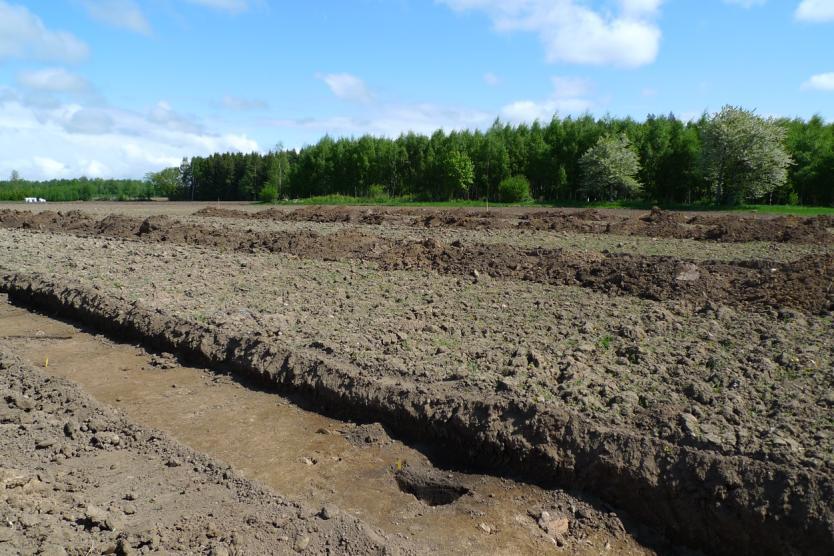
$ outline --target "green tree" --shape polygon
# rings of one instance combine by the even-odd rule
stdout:
[[[633,149],[625,134],[600,137],[594,146],[589,149],[584,153],[579,162],[581,172],[580,191],[586,198],[597,200],[604,199],[612,201],[618,199],[630,198],[635,196],[641,191],[641,185],[636,177],[640,171],[640,163],[638,155]]]
[[[179,198],[178,192],[180,187],[180,172],[179,168],[171,167],[162,170],[158,172],[147,173],[145,179],[151,186],[151,191],[156,195],[167,197],[170,199]]]
[[[766,198],[786,182],[792,159],[784,147],[786,130],[771,118],[765,119],[748,110],[726,105],[722,110],[708,119],[702,131],[703,148],[702,157],[705,175],[711,185],[714,199],[717,203],[736,204],[750,200]]]
[[[501,202],[512,203],[524,202],[531,200],[530,183],[526,177],[522,175],[518,175],[502,180],[499,186],[499,198]]]
[[[13,169],[11,172],[9,180],[13,184],[18,182],[22,180],[21,179],[19,172],[17,170]]]
[[[469,156],[461,151],[456,149],[447,151],[439,158],[438,167],[438,174],[439,184],[443,197],[447,199],[465,198],[474,181],[474,166]]]

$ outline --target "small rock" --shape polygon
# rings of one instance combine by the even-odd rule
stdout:
[[[547,512],[542,512],[542,515],[538,521],[539,527],[549,535],[554,536],[561,536],[568,532],[570,523],[568,518],[564,516],[552,516]]]
[[[294,548],[297,552],[302,552],[310,545],[311,541],[311,537],[308,535],[301,535],[295,539]]]
[[[45,449],[50,447],[54,445],[56,440],[52,439],[42,439],[36,443],[36,449]]]
[[[108,519],[108,515],[106,511],[94,505],[88,505],[85,509],[85,516],[90,525],[95,526],[103,527]]]
[[[93,436],[93,442],[100,446],[117,446],[120,444],[121,440],[118,434],[110,432],[99,432]]]
[[[71,439],[75,439],[79,432],[78,424],[73,421],[67,421],[63,427],[64,433],[67,437]]]
[[[338,515],[338,510],[335,506],[331,505],[325,505],[321,510],[319,514],[323,519],[327,520],[332,519]]]
[[[165,465],[168,467],[172,468],[177,467],[179,467],[183,464],[176,458],[172,458],[167,461]]]
[[[685,412],[680,414],[680,418],[681,424],[683,428],[687,435],[693,437],[697,437],[700,433],[700,428],[698,419],[690,413]]]
[[[217,546],[212,547],[209,553],[210,556],[230,556],[229,550],[225,546],[219,545],[215,545]]]
[[[680,270],[676,277],[676,281],[681,282],[693,282],[698,280],[701,276],[700,269],[696,265],[691,263],[688,263],[681,266]]]
[[[482,531],[487,534],[491,534],[493,532],[493,528],[489,525],[485,523],[481,522],[478,526],[478,528]]]
[[[26,411],[31,411],[35,407],[32,399],[19,395],[12,397],[11,402],[19,409]]]

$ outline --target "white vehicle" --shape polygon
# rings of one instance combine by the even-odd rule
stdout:
[[[26,197],[24,200],[25,203],[44,203],[48,202],[46,200],[42,198],[30,197]]]

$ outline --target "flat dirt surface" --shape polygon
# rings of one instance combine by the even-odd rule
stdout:
[[[291,502],[241,477],[223,463],[189,449],[163,433],[134,424],[117,411],[93,399],[73,383],[45,373],[10,354],[16,349],[0,339],[0,447],[4,456],[0,468],[0,554],[19,555],[24,554],[63,555],[164,553],[237,554],[294,554],[298,552],[368,554],[418,554],[427,549],[398,538],[392,538],[334,507],[320,508]],[[5,318],[10,309],[3,307]]]
[[[349,441],[352,427],[344,423],[317,427],[341,433],[309,435],[317,416],[290,418],[285,412],[304,413],[276,395],[181,367],[173,373],[123,371],[112,380],[101,367],[76,364],[64,374],[106,403],[122,404],[132,420],[165,430],[195,449],[209,453],[283,494],[317,505],[329,501],[386,533],[411,542],[463,551],[491,546],[509,553],[551,549],[640,551],[633,523],[648,524],[671,540],[717,553],[741,551],[826,553],[833,546],[834,444],[834,248],[831,220],[634,211],[371,209],[367,207],[273,208],[164,203],[108,204],[73,204],[71,212],[0,211],[0,268],[8,291],[101,319],[103,314],[127,327],[138,309],[167,323],[166,344],[193,346],[183,333],[212,336],[214,342],[250,341],[318,363],[280,379],[306,391],[325,393],[348,415],[373,406],[384,424],[409,430],[411,418],[427,423],[426,447],[450,435],[459,435],[460,457],[540,482],[572,483],[581,497],[453,471],[450,479],[472,493],[431,509],[393,486],[391,466],[406,460],[416,469],[433,469],[428,458],[389,437],[358,450]],[[567,533],[546,534],[537,511],[577,520],[567,509],[583,500],[602,499],[617,517],[588,501],[588,522],[570,522]],[[267,370],[270,363],[248,352],[200,347],[203,357]],[[294,446],[278,465],[254,456],[263,443]],[[244,429],[239,449],[225,449],[227,438]],[[35,344],[18,341],[18,348],[36,362]],[[361,384],[388,391],[377,403]],[[488,417],[463,409],[478,400]],[[501,453],[477,453],[482,442],[499,448]],[[141,335],[157,325],[129,324]],[[169,375],[183,381],[183,390],[167,385]],[[247,394],[239,409],[229,394]]]

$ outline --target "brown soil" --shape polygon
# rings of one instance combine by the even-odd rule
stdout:
[[[642,554],[647,552],[631,539],[619,517],[597,502],[592,504],[561,491],[551,491],[505,479],[435,468],[425,455],[391,438],[379,423],[362,424],[332,419],[297,407],[303,400],[283,398],[273,390],[260,388],[256,383],[235,381],[231,376],[186,366],[169,354],[150,354],[129,344],[117,344],[71,325],[0,303],[0,328],[4,333],[4,349],[13,351],[41,373],[72,380],[99,400],[126,413],[131,422],[165,432],[194,449],[223,461],[249,480],[254,479],[310,509],[303,515],[315,525],[322,507],[334,515],[356,516],[386,540],[408,538],[421,553],[465,554],[491,552],[498,554],[541,554],[545,553],[594,554],[608,546],[623,554]],[[542,511],[567,518],[569,529],[552,536],[536,522]],[[174,521],[154,507],[141,507],[134,500],[135,518],[145,522]],[[185,515],[180,524],[199,530],[203,522]],[[109,449],[112,462],[130,458],[130,452]],[[267,533],[277,538],[283,535],[267,521]],[[200,512],[209,502],[194,503],[194,512]],[[276,545],[291,549],[291,542],[276,539]],[[393,552],[398,543],[386,542],[388,552]],[[311,553],[323,552],[317,544],[307,549]],[[62,436],[56,453],[61,453],[65,440]],[[59,456],[57,464],[67,466],[68,461]],[[274,549],[265,544],[257,553]],[[238,542],[237,553],[244,553],[244,546]],[[199,549],[201,545],[190,543],[187,548]],[[34,387],[32,396],[44,394]],[[83,449],[85,437],[76,439]],[[123,485],[107,484],[110,490]]]
[[[817,244],[834,244],[834,235],[828,230],[834,227],[834,216],[807,217],[783,216],[768,218],[732,215],[698,215],[654,209],[650,212],[634,216],[590,209],[578,211],[548,210],[517,214],[499,209],[490,211],[467,209],[424,210],[395,208],[339,207],[310,206],[292,210],[276,208],[253,212],[223,208],[207,207],[199,210],[194,214],[203,217],[323,222],[336,222],[370,224],[401,224],[431,228],[436,227],[450,227],[478,230],[515,228],[520,229],[644,236],[662,238],[692,239],[731,243],[758,241]]]
[[[351,229],[323,236],[313,231],[264,233],[253,230],[244,231],[185,223],[163,216],[155,216],[144,219],[113,214],[99,220],[80,212],[56,213],[48,211],[37,213],[2,210],[0,214],[0,227],[14,228],[187,244],[249,252],[264,250],[327,260],[358,259],[377,262],[384,269],[420,269],[474,277],[483,274],[496,278],[521,280],[558,285],[576,285],[611,294],[626,294],[654,300],[683,299],[703,303],[709,301],[744,307],[791,308],[813,313],[834,312],[834,254],[810,255],[788,263],[764,261],[738,262],[691,261],[678,258],[606,253],[592,255],[548,249],[522,249],[508,245],[465,245],[459,242],[446,245],[432,239],[421,241],[390,240]]]
[[[632,254],[611,254],[603,242],[582,251],[537,248],[509,241],[522,221],[573,213],[576,225],[610,226],[643,217],[638,229],[719,226],[722,222],[664,213],[507,211],[500,214],[514,226],[496,231],[487,212],[459,211],[470,222],[455,232],[456,222],[437,210],[384,211],[383,227],[359,224],[352,208],[321,221],[313,208],[290,224],[254,219],[171,219],[135,211],[134,216],[0,213],[1,285],[19,302],[66,315],[112,335],[128,337],[287,392],[318,409],[368,421],[343,435],[350,448],[369,445],[400,449],[387,430],[445,453],[457,466],[480,465],[485,469],[590,493],[677,541],[715,553],[828,554],[834,546],[834,374],[834,255],[825,245],[785,246],[793,250],[820,249],[811,255],[776,263],[761,253],[722,262],[676,256],[684,240],[666,240],[662,257],[640,254],[656,240],[635,240]],[[391,470],[387,479],[426,508],[466,508],[479,485],[423,465]],[[563,506],[536,516],[538,529],[550,533],[573,528]],[[484,521],[480,532],[498,540],[506,527]],[[232,433],[255,408],[228,416]],[[107,381],[92,369],[77,375],[107,388]],[[49,341],[61,342],[67,331],[48,329]],[[425,218],[437,216],[441,226],[427,230]],[[159,355],[151,363],[163,369],[173,364]],[[744,243],[719,248],[744,255]],[[529,242],[550,232],[523,232]],[[577,242],[594,235],[585,228]]]
[[[177,443],[162,432],[134,424],[118,412],[97,402],[68,380],[50,376],[12,356],[8,345],[0,344],[0,451],[4,455],[0,468],[0,553],[58,555],[176,553],[224,555],[235,554],[295,554],[301,551],[319,555],[335,551],[352,554],[423,554],[422,546],[386,535],[334,507],[326,518],[319,509],[285,499],[242,477],[226,465]]]
[[[832,536],[834,483],[827,473],[674,445],[621,429],[601,427],[557,406],[547,408],[507,395],[473,396],[451,385],[436,383],[429,389],[402,381],[370,379],[357,369],[320,352],[289,349],[276,339],[237,336],[168,316],[164,312],[96,295],[92,292],[19,276],[6,278],[3,287],[17,298],[83,319],[89,323],[143,339],[149,343],[274,382],[358,414],[375,415],[394,429],[444,445],[446,450],[465,459],[588,490],[629,511],[639,519],[665,528],[679,540],[697,544],[717,553],[826,553],[834,543]]]

